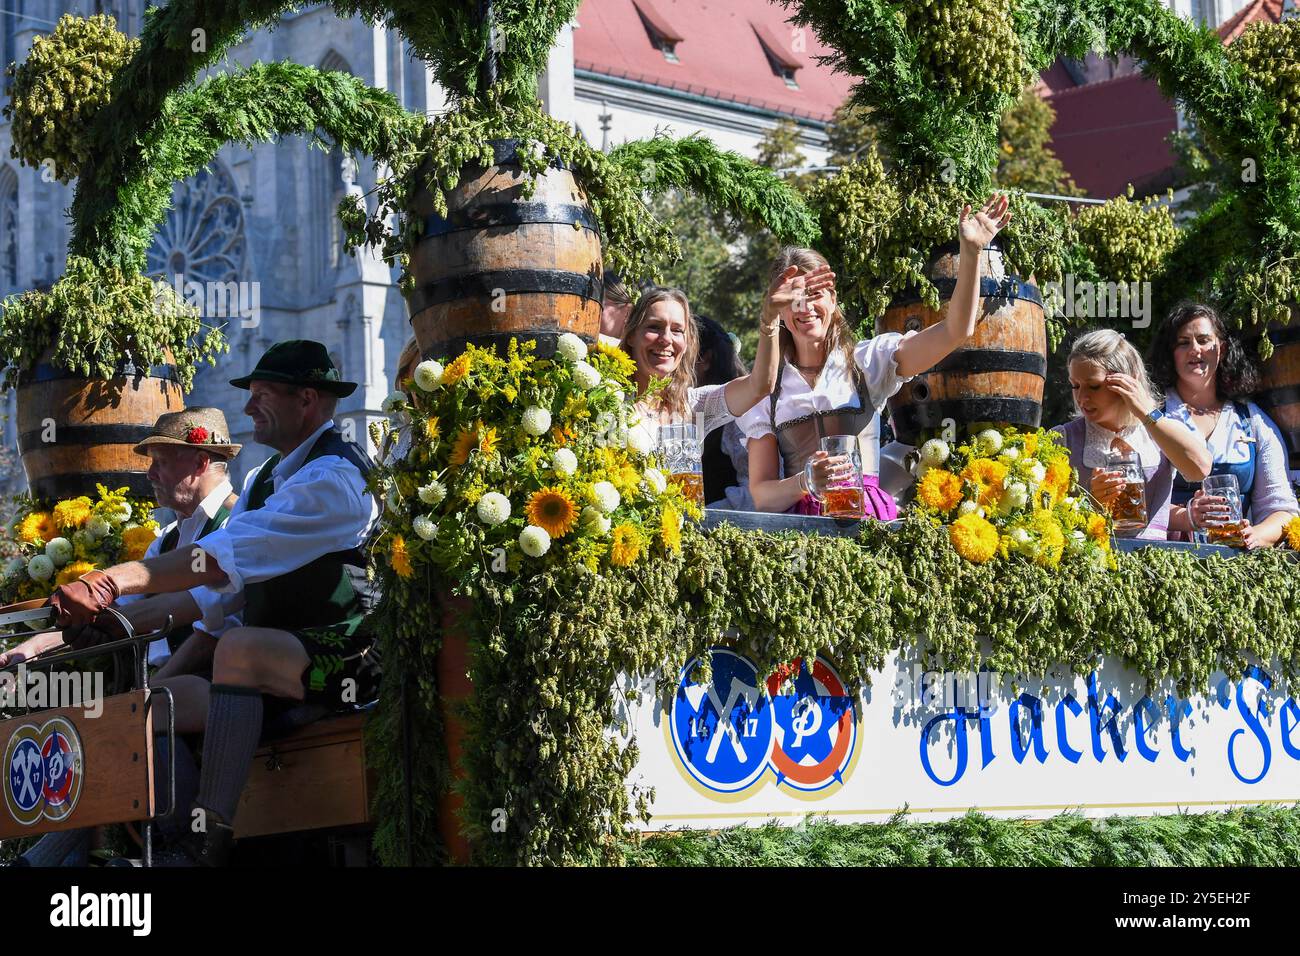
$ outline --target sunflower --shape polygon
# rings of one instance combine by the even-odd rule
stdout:
[[[1300,551],[1300,515],[1291,519],[1285,527],[1285,532],[1287,543],[1293,550]]]
[[[606,344],[600,341],[596,346],[596,353],[609,359],[614,371],[631,380],[636,374],[636,365],[634,360],[624,351],[619,347]]]
[[[1000,543],[998,532],[990,522],[975,513],[971,513],[958,518],[949,528],[950,540],[954,548],[961,557],[975,564],[984,563],[991,559],[998,551]]]
[[[546,487],[532,494],[529,499],[526,508],[528,522],[542,528],[554,539],[562,537],[571,531],[578,521],[578,509],[570,496],[560,487]]]
[[[918,486],[917,498],[923,505],[932,510],[946,513],[959,504],[962,499],[962,481],[958,476],[949,471],[939,468],[932,468],[925,473]]]
[[[393,569],[400,577],[409,578],[413,576],[413,570],[404,539],[401,535],[394,535],[390,549],[390,563]]]
[[[987,506],[996,504],[1003,491],[1003,484],[1009,471],[1005,464],[986,458],[978,458],[969,462],[961,474],[962,479],[971,482],[976,488],[978,504]]]
[[[472,356],[466,351],[459,356],[445,368],[441,385],[448,386],[454,385],[464,378],[471,371],[472,363]]]
[[[665,506],[662,511],[660,523],[660,535],[665,549],[674,552],[681,552],[681,519],[676,509],[671,506]]]
[[[92,512],[92,503],[88,497],[83,496],[58,502],[53,509],[53,519],[58,528],[64,530],[74,530],[83,526],[90,517]]]
[[[144,526],[138,526],[134,528],[127,529],[122,532],[122,547],[119,559],[130,561],[141,560],[156,537],[154,529]]]
[[[21,542],[28,544],[41,544],[58,536],[58,529],[54,517],[48,512],[40,511],[31,513],[22,519],[18,526],[17,533]]]
[[[644,541],[640,531],[635,525],[624,523],[616,526],[612,531],[612,541],[610,553],[611,563],[616,566],[625,567],[632,565],[639,558]]]
[[[88,561],[73,561],[60,570],[54,580],[57,585],[69,584],[79,579],[87,573],[95,569],[95,564]]]
[[[426,439],[432,442],[437,442],[441,436],[439,421],[438,416],[430,416],[424,422],[423,428]]]

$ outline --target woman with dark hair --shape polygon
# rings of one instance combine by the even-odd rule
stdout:
[[[748,457],[744,435],[733,420],[709,433],[704,439],[702,461],[705,499],[707,506],[735,510],[753,510],[753,503],[748,491]],[[694,317],[699,335],[699,350],[696,365],[696,380],[699,385],[719,385],[748,374],[738,355],[732,336],[715,320],[697,313]]]
[[[934,366],[974,334],[980,306],[980,252],[1010,221],[1007,197],[998,195],[973,214],[969,205],[959,212],[958,233],[962,252],[959,275],[944,321],[918,332],[886,333],[858,342],[837,302],[833,284],[816,294],[806,294],[781,310],[780,348],[782,367],[771,397],[743,415],[739,423],[748,438],[751,490],[758,511],[821,515],[823,505],[813,492],[852,475],[852,466],[842,457],[832,458],[819,447],[822,435],[857,435],[863,462],[863,496],[867,515],[890,521],[898,515],[895,500],[880,488],[874,465],[878,455],[877,414],[906,381]],[[814,250],[790,247],[782,250],[772,267],[774,277],[811,275],[828,269],[825,258]],[[807,462],[812,461],[812,489],[805,474]]]
[[[1234,474],[1241,490],[1243,516],[1249,523],[1242,535],[1248,548],[1271,547],[1280,541],[1288,521],[1300,511],[1289,480],[1286,448],[1276,424],[1247,396],[1258,387],[1259,375],[1239,340],[1229,334],[1219,314],[1204,304],[1184,303],[1175,308],[1156,333],[1149,356],[1152,375],[1157,385],[1166,390],[1165,414],[1192,425],[1208,445],[1214,460],[1212,475]],[[1226,514],[1224,498],[1204,495],[1179,475],[1174,480],[1169,529],[1181,537]]]

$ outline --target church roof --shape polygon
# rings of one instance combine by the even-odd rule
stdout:
[[[1280,23],[1288,0],[1254,0],[1234,16],[1223,23],[1218,29],[1219,34],[1225,43],[1230,43],[1236,39],[1252,24],[1258,22]]]
[[[730,103],[824,123],[847,96],[853,79],[818,64],[815,57],[829,52],[808,29],[796,29],[786,22],[789,12],[769,0],[583,0],[574,33],[574,68],[696,95],[723,104]],[[790,72],[796,87],[788,86],[781,71]],[[664,46],[669,46],[676,62],[665,55]]]

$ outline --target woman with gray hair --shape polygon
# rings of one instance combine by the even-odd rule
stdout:
[[[1139,353],[1121,334],[1108,328],[1083,334],[1072,345],[1068,363],[1070,383],[1078,418],[1054,428],[1061,433],[1081,482],[1101,505],[1111,509],[1126,482],[1123,476],[1107,470],[1107,454],[1112,451],[1135,452],[1138,457],[1146,479],[1147,525],[1136,532],[1137,538],[1163,540],[1167,535],[1174,469],[1193,482],[1203,480],[1213,465],[1208,446],[1195,429],[1164,414]]]

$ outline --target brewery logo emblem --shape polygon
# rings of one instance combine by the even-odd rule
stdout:
[[[692,676],[699,661],[692,660],[682,669],[670,714],[672,738],[678,758],[693,778],[707,789],[721,793],[734,793],[745,789],[758,780],[767,768],[774,740],[774,728],[771,703],[764,694],[755,664],[724,647],[711,650],[712,680],[706,685],[695,683]]]
[[[768,679],[767,687],[771,700],[776,737],[771,759],[778,783],[802,791],[817,791],[836,783],[843,784],[843,774],[852,759],[857,733],[855,703],[839,676],[825,660],[818,657],[809,672],[802,659],[797,659],[788,667],[781,668]]]
[[[43,816],[53,821],[66,819],[75,808],[81,789],[84,772],[81,742],[75,726],[66,718],[56,715],[41,725],[23,724],[13,732],[5,749],[4,764],[6,771],[5,802],[11,817],[23,825],[34,825]]]

